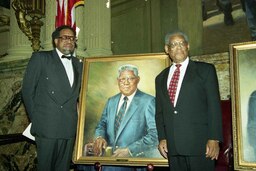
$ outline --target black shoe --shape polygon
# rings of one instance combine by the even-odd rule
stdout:
[[[256,36],[253,36],[252,39],[252,41],[256,41]]]
[[[224,21],[225,25],[229,26],[234,25],[234,22],[232,14],[228,14],[224,15]]]

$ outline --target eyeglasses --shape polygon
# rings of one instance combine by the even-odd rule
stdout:
[[[137,78],[135,77],[121,77],[123,78],[118,78],[118,81],[122,83],[127,82],[125,81],[132,82]]]
[[[73,36],[64,36],[66,35],[63,36],[57,37],[63,41],[68,41],[68,40],[72,42],[76,42],[77,40],[77,38]]]
[[[169,44],[169,47],[174,48],[178,47],[178,46],[182,48],[184,48],[187,44],[187,42],[183,41],[179,42],[173,42]]]

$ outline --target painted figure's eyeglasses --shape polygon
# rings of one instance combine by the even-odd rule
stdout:
[[[137,78],[135,77],[122,77],[118,78],[118,81],[122,83],[127,82],[125,81],[132,82]]]

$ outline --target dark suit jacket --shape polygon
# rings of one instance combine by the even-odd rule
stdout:
[[[167,80],[170,66],[163,70],[156,78],[156,122],[159,140],[166,139],[168,147],[168,153],[172,155],[178,154],[183,155],[203,155],[206,151],[206,144],[208,139],[222,141],[222,118],[219,93],[218,82],[214,66],[210,64],[199,62],[195,62],[190,60],[183,80],[175,108],[171,105],[167,88]]]
[[[26,70],[23,81],[22,93],[23,99],[27,112],[32,123],[31,134],[34,135],[49,138],[68,138],[75,137],[77,125],[77,104],[79,93],[81,80],[82,68],[82,63],[76,58],[72,56],[72,60],[74,75],[74,82],[72,87],[71,87],[64,67],[55,49],[51,51],[37,52],[33,53]]]

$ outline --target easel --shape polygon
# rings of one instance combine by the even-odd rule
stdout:
[[[94,165],[95,170],[97,171],[101,171],[101,164],[98,162],[97,161]],[[154,169],[154,168],[153,164],[148,164],[147,167],[147,171],[153,171]]]

